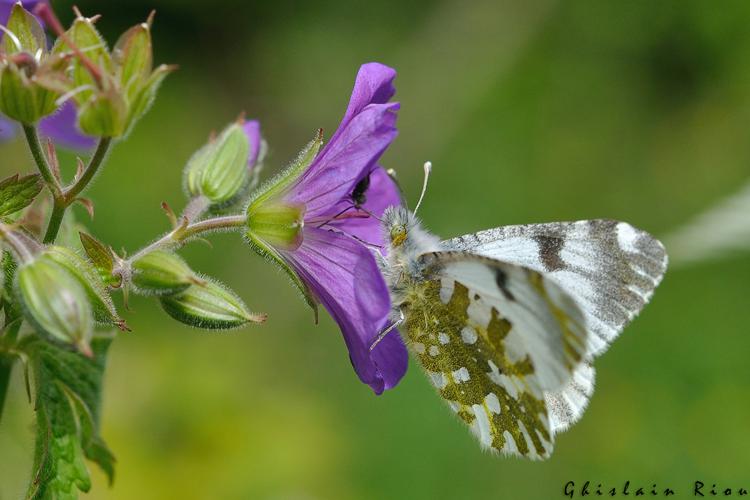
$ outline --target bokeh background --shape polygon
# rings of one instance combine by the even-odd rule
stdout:
[[[117,146],[89,194],[96,202],[96,217],[88,226],[103,241],[133,251],[168,228],[159,203],[182,207],[181,168],[206,137],[242,112],[259,119],[271,148],[268,173],[284,166],[321,125],[331,134],[343,113],[358,65],[375,59],[398,68],[399,137],[382,162],[396,170],[412,203],[421,185],[422,161],[433,160],[434,173],[421,214],[431,230],[446,237],[505,224],[606,217],[623,219],[663,237],[750,178],[750,3],[738,0],[715,4],[698,1],[518,1],[400,0],[291,2],[167,0],[76,1],[85,14],[103,13],[99,26],[110,40],[156,8],[155,41],[157,62],[179,63],[181,70],[167,80],[155,106],[127,141]],[[750,489],[750,369],[746,358],[750,349],[750,261],[747,254],[670,270],[652,302],[598,363],[597,389],[582,422],[559,437],[553,458],[540,464],[486,454],[443,404],[413,362],[401,386],[377,398],[357,380],[335,324],[324,314],[319,325],[284,277],[251,253],[236,235],[217,235],[212,249],[195,243],[183,252],[194,268],[228,282],[254,309],[270,313],[268,324],[221,335],[192,330],[164,316],[155,301],[135,298],[127,318],[134,331],[113,343],[106,380],[102,434],[118,458],[116,484],[110,490],[98,470],[90,499],[317,499],[560,498],[566,481],[670,487],[687,497],[694,480]],[[18,370],[0,431],[0,499],[21,497],[31,468],[32,415]],[[22,142],[0,145],[1,175],[33,168]],[[64,21],[71,20],[68,0],[53,2]]]

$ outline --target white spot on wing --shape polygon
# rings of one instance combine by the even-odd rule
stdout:
[[[628,224],[624,223],[619,223],[617,226],[617,237],[620,248],[629,252],[638,252],[635,243],[638,237],[638,234],[634,228]]]
[[[458,383],[462,383],[470,380],[470,374],[466,367],[461,367],[461,368],[452,372],[453,378]]]
[[[475,329],[469,326],[465,326],[461,332],[461,336],[464,343],[470,345],[476,342],[478,337]]]
[[[441,302],[443,302],[443,304],[447,304],[452,296],[454,288],[454,280],[447,278],[442,278],[441,281],[441,286],[439,294]]]
[[[433,345],[434,346],[430,346],[429,351],[430,356],[436,357],[439,353],[439,351],[438,347]]]
[[[419,354],[424,354],[425,350],[425,346],[422,342],[418,342],[413,344],[413,348],[416,353]]]
[[[448,335],[443,332],[440,332],[438,336],[438,339],[441,344],[448,344],[450,341],[450,337],[449,339]]]
[[[447,379],[442,372],[428,372],[429,377],[436,388],[441,389],[445,388],[447,384]]]
[[[483,406],[475,404],[471,406],[474,412],[479,432],[479,437],[480,441],[483,445],[488,447],[491,446],[492,440],[490,429],[490,422],[486,411]]]
[[[501,414],[501,406],[498,398],[495,393],[490,393],[485,397],[485,402],[490,411],[496,414]]]

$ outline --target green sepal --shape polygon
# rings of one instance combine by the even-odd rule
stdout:
[[[192,286],[178,294],[160,297],[160,301],[163,308],[171,317],[187,325],[199,328],[213,330],[221,330],[237,328],[250,322],[261,323],[267,319],[265,314],[252,313],[238,296],[226,286],[214,280],[204,277],[205,284]]]
[[[121,94],[115,88],[108,91],[97,91],[88,98],[85,102],[80,104],[78,110],[78,123],[81,130],[84,134],[99,137],[119,137],[125,133],[127,125],[128,105]]]
[[[83,249],[93,264],[104,284],[115,288],[119,287],[123,278],[119,275],[115,276],[113,273],[115,264],[115,258],[111,249],[92,236],[82,231],[79,231],[80,242]]]
[[[45,250],[41,257],[52,260],[61,266],[72,275],[85,291],[92,308],[94,319],[99,323],[106,325],[113,325],[123,329],[127,329],[125,321],[120,317],[108,292],[96,268],[87,260],[68,248],[60,246],[52,246]]]
[[[98,69],[102,75],[112,73],[112,62],[106,42],[96,29],[90,19],[83,17],[77,17],[70,28],[66,33],[66,38],[76,46]],[[72,96],[79,106],[84,105],[97,90],[99,86],[96,78],[87,66],[74,56],[71,63],[71,88],[79,90]],[[64,38],[59,36],[52,50],[53,54],[72,54],[73,51]]]
[[[281,194],[296,181],[305,170],[313,161],[317,155],[323,143],[322,129],[320,129],[312,141],[307,144],[292,163],[284,170],[268,181],[256,191],[250,200],[246,211],[249,213],[257,207],[273,197]]]
[[[144,295],[167,295],[179,293],[193,284],[199,284],[203,283],[183,259],[175,253],[161,250],[154,250],[134,260],[131,265],[131,281],[135,292]]]
[[[14,4],[5,27],[12,34],[4,33],[2,40],[2,49],[8,55],[25,52],[34,56],[40,51],[45,54],[47,50],[46,37],[43,28],[37,19],[19,3]]]
[[[298,290],[307,304],[310,306],[314,313],[316,323],[318,316],[318,301],[308,286],[290,266],[284,258],[272,247],[261,240],[256,238],[255,239],[249,231],[245,233],[245,240],[253,250],[260,256],[274,264],[286,274],[292,283]]]
[[[91,486],[91,479],[83,458],[88,458],[98,464],[107,475],[111,484],[114,478],[114,458],[99,435],[100,401],[107,350],[111,342],[110,338],[97,338],[92,341],[92,357],[88,358],[79,354],[51,344],[35,336],[28,336],[21,342],[20,347],[29,359],[35,387],[36,435],[36,446],[32,479],[26,497],[30,499],[48,499],[77,498],[77,490],[87,492]]]
[[[112,54],[113,59],[118,68],[121,87],[125,90],[131,103],[136,93],[141,87],[144,80],[148,79],[151,73],[153,61],[150,27],[148,23],[141,23],[131,28],[123,34],[115,45]]]
[[[150,108],[156,97],[159,88],[166,77],[171,73],[176,70],[176,66],[166,65],[162,64],[154,70],[150,77],[141,85],[137,91],[129,92],[130,98],[128,115],[125,135],[129,134],[139,119],[143,117]]]
[[[11,62],[0,65],[0,111],[13,120],[26,124],[34,124],[41,118],[55,111],[54,100],[57,95],[36,83],[26,74],[26,70]]]
[[[21,177],[17,174],[0,181],[0,217],[5,217],[21,210],[31,204],[40,192],[44,185],[39,174],[32,174]]]
[[[302,295],[304,300],[313,310],[317,322],[318,311],[317,307],[318,303],[313,293],[270,242],[264,240],[249,228],[253,214],[265,212],[267,204],[277,204],[273,199],[281,196],[300,176],[315,159],[323,143],[322,130],[318,130],[317,134],[303,149],[292,163],[283,171],[260,187],[251,198],[246,209],[248,217],[248,230],[245,235],[247,241],[255,252],[278,266],[281,270],[285,272],[292,282]]]

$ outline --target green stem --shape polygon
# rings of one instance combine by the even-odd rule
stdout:
[[[79,179],[71,186],[65,190],[65,197],[68,204],[72,203],[79,194],[85,189],[96,174],[102,164],[112,142],[112,137],[102,137],[99,142],[95,151],[88,165]]]
[[[79,179],[67,188],[63,189],[53,172],[45,155],[35,126],[31,125],[23,125],[29,147],[38,169],[53,197],[53,208],[43,241],[45,244],[54,243],[64,217],[66,210],[86,188],[100,168],[112,142],[112,138],[108,137],[101,138],[94,153]]]
[[[52,171],[45,155],[35,125],[23,124],[23,128],[31,154],[43,179],[47,185],[54,198],[61,197],[62,191],[59,182]]]
[[[161,249],[178,247],[191,238],[203,233],[208,232],[241,228],[246,225],[246,219],[245,215],[232,215],[203,220],[192,224],[184,225],[176,228],[168,233],[158,240],[137,252],[127,260],[131,262],[144,255],[153,251]]]
[[[67,205],[64,201],[59,198],[55,198],[53,201],[53,207],[45,235],[43,241],[44,244],[54,243],[64,217]]]

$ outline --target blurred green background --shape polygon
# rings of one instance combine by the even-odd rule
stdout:
[[[181,70],[167,80],[156,104],[126,143],[119,144],[89,194],[97,203],[91,230],[107,243],[133,251],[168,228],[159,203],[182,207],[181,169],[194,148],[242,111],[261,120],[271,151],[269,171],[284,166],[321,125],[330,135],[343,113],[358,65],[373,59],[396,67],[401,133],[382,163],[397,170],[412,203],[421,185],[422,161],[431,160],[435,170],[422,212],[427,227],[445,237],[505,224],[608,217],[626,220],[661,237],[746,181],[750,168],[750,3],[740,0],[712,4],[700,1],[460,1],[456,0],[275,2],[178,0],[111,2],[80,0],[75,3],[87,14],[103,13],[99,26],[110,40],[156,8],[155,41],[157,62],[179,63]],[[118,458],[116,482],[111,490],[98,470],[90,499],[311,499],[560,498],[566,481],[670,487],[687,498],[694,480],[750,489],[749,259],[745,255],[669,272],[651,304],[597,363],[597,390],[582,421],[558,438],[554,456],[544,464],[499,458],[485,453],[439,399],[414,363],[400,386],[378,398],[355,378],[336,325],[324,314],[319,325],[284,277],[251,253],[236,235],[217,235],[212,249],[195,243],[183,252],[194,268],[227,282],[256,310],[270,313],[268,324],[225,334],[207,334],[169,320],[152,300],[135,298],[126,317],[135,332],[118,337],[111,352],[104,404],[103,435]],[[32,465],[32,416],[18,369],[0,432],[0,499],[21,497]],[[1,175],[33,168],[22,142],[0,145]],[[53,2],[64,21],[70,21],[69,1]]]

